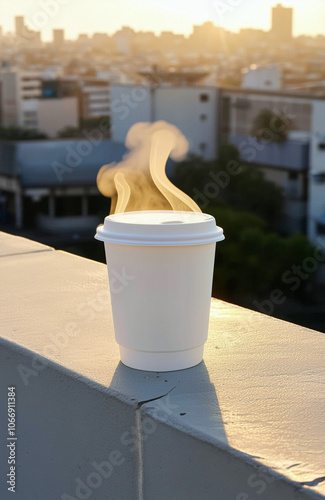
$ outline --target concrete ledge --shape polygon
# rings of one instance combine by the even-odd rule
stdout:
[[[6,484],[7,462],[6,407],[7,387],[15,385],[17,398],[17,500],[97,499],[191,500],[310,499],[325,499],[325,433],[324,422],[325,394],[324,390],[325,338],[322,334],[217,300],[212,301],[210,330],[203,363],[189,370],[165,373],[143,372],[130,369],[120,363],[110,311],[106,266],[59,251],[15,252],[0,260],[1,285],[11,299],[1,303],[0,346],[1,405],[0,468],[0,499],[12,498]],[[29,245],[22,239],[22,249]]]
[[[21,237],[8,234],[0,231],[0,257],[9,256],[28,253],[40,252],[45,251],[49,251],[53,250],[52,248],[42,244]]]
[[[44,359],[37,357],[37,362],[34,354],[16,346],[1,342],[1,379],[7,386],[16,386],[17,438],[17,482],[15,498],[22,500],[52,500],[78,498],[88,498],[88,493],[92,491],[92,497],[101,499],[111,498],[112,491],[119,494],[115,498],[137,499],[137,454],[125,454],[119,437],[135,426],[135,404],[110,391]],[[5,430],[6,426],[6,404],[1,404],[0,417],[3,431],[1,439],[0,469],[2,473],[0,489],[0,499],[12,498],[12,493],[6,491],[7,455]],[[22,382],[21,373],[28,373],[28,369],[33,370],[33,366],[40,370],[27,387]],[[5,388],[2,383],[2,403],[6,395]],[[87,481],[92,486],[87,488]]]

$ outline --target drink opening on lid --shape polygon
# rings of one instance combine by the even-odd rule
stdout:
[[[162,224],[182,224],[185,222],[181,221],[174,221],[170,220],[172,221],[166,221],[160,223]]]

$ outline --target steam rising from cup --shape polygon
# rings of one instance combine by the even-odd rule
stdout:
[[[97,179],[98,187],[102,194],[111,198],[111,214],[105,218],[104,224],[97,227],[96,239],[104,242],[110,289],[110,295],[116,341],[119,345],[121,361],[130,368],[163,372],[188,368],[201,362],[208,331],[213,271],[216,243],[224,239],[223,230],[217,226],[213,216],[202,213],[194,201],[170,182],[165,171],[168,158],[180,161],[188,151],[188,141],[176,127],[160,120],[155,123],[137,123],[130,130],[126,139],[126,145],[130,151],[119,164],[106,165],[100,169]],[[129,277],[116,287],[116,275]]]
[[[171,183],[166,174],[166,164],[169,156],[174,160],[179,161],[184,158],[188,150],[188,141],[176,126],[163,121],[159,121],[152,124],[140,122],[132,126],[127,135],[125,143],[130,152],[125,155],[120,163],[113,163],[103,166],[100,170],[97,177],[97,185],[100,192],[105,196],[111,198],[111,209],[110,214],[137,211],[160,210],[167,210],[201,212],[197,204],[188,196]]]

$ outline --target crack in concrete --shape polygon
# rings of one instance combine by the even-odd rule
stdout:
[[[138,402],[136,409],[136,410],[140,409],[143,405],[150,402],[155,401],[167,396],[169,393],[177,387],[172,387],[167,393],[150,399]]]
[[[144,442],[141,415],[141,411],[139,411],[144,404],[161,399],[167,396],[171,391],[175,389],[173,386],[168,392],[162,395],[146,400],[138,402],[135,413],[136,426],[137,430],[138,440],[138,464],[137,487],[137,496],[138,500],[144,500],[143,491],[143,478],[144,480],[143,473],[143,440]]]
[[[324,481],[325,481],[325,476],[321,476],[321,477],[316,478],[313,480],[299,483],[303,486],[316,486],[320,483]]]

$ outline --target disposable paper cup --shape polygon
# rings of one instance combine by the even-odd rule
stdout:
[[[104,225],[97,228],[96,238],[104,242],[108,271],[115,336],[120,348],[121,362],[132,368],[151,371],[168,371],[184,369],[195,365],[202,361],[204,344],[207,339],[216,241],[224,240],[223,229],[217,226],[214,218],[206,214],[190,212],[158,211],[145,211],[116,214],[106,217]]]

